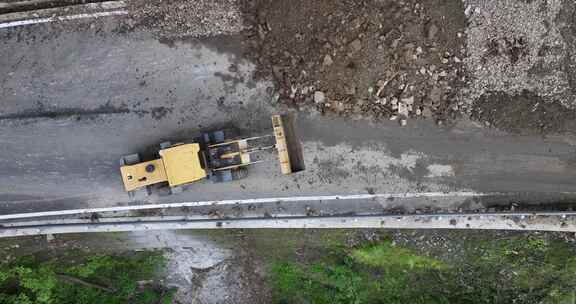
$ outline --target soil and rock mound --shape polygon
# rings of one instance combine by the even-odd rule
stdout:
[[[425,1],[417,0],[314,0],[216,0],[212,1],[156,0],[149,1],[131,0],[129,6],[134,26],[144,28],[162,38],[207,37],[219,35],[239,35],[243,44],[243,52],[257,67],[256,78],[273,79],[281,102],[303,110],[312,110],[344,116],[359,116],[396,120],[404,126],[411,119],[433,119],[439,123],[448,122],[459,117],[470,117],[485,125],[520,133],[559,133],[576,131],[573,120],[576,115],[576,38],[575,5],[572,1],[556,0],[512,1],[476,0]]]
[[[574,131],[575,97],[573,53],[574,45],[574,4],[567,1],[488,1],[484,0],[442,1],[289,1],[254,0],[244,3],[243,9],[249,55],[258,65],[261,74],[270,76],[276,81],[282,102],[300,107],[313,104],[320,111],[345,115],[358,114],[381,118],[398,119],[404,126],[409,118],[433,118],[440,122],[461,116],[471,117],[487,125],[521,133],[553,133]]]
[[[341,115],[364,114],[401,120],[408,117],[451,117],[459,107],[453,96],[463,80],[464,34],[465,20],[461,3],[455,2],[449,5],[435,1],[431,3],[369,0],[361,1],[346,0],[342,1],[284,1],[262,0],[245,3],[243,9],[247,25],[246,40],[249,55],[258,65],[260,74],[272,76],[277,83],[282,101],[297,106],[314,104],[319,110],[337,113]]]

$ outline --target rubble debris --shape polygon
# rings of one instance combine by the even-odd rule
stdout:
[[[324,104],[326,102],[326,98],[324,93],[320,91],[316,91],[315,93],[314,91],[314,102],[317,104]]]
[[[289,1],[267,0],[244,1],[242,8],[247,28],[243,33],[247,54],[257,65],[257,77],[273,78],[280,95],[280,102],[301,107],[308,103],[321,104],[323,113],[336,113],[343,116],[358,114],[379,118],[392,118],[397,115],[407,118],[425,117],[419,109],[424,107],[442,117],[454,117],[459,114],[453,110],[452,103],[457,102],[452,89],[460,87],[465,72],[462,64],[457,65],[450,54],[457,54],[464,47],[465,39],[455,39],[456,33],[465,31],[464,8],[461,3],[445,6],[441,14],[434,3],[416,1],[368,0],[364,1],[346,0],[341,1],[321,0],[315,1],[297,0]],[[457,22],[445,22],[445,16],[457,16]],[[429,103],[431,90],[436,90],[434,102]],[[315,91],[295,90],[313,85]]]

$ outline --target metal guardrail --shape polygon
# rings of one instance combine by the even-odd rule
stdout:
[[[0,228],[0,237],[13,237],[39,235],[77,233],[142,231],[155,230],[203,229],[302,229],[313,228],[317,229],[332,228],[374,228],[397,229],[470,229],[493,230],[544,231],[576,232],[576,212],[539,212],[535,213],[493,213],[429,214],[407,215],[360,215],[338,216],[292,216],[221,219],[191,219],[184,217],[117,218],[112,221],[107,219],[85,220],[81,223],[76,220],[60,220],[52,222],[20,223],[11,223],[12,226]]]

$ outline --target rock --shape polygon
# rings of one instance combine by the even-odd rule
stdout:
[[[47,242],[53,242],[55,240],[55,236],[52,234],[46,234],[46,238]]]
[[[283,69],[279,66],[272,66],[272,71],[273,75],[278,82],[280,83],[284,81],[284,76]]]
[[[469,5],[465,8],[464,13],[466,17],[469,17],[471,14],[473,9],[471,5]]]
[[[442,96],[442,90],[438,87],[435,86],[430,90],[429,97],[432,102],[432,104],[436,104],[439,103]]]
[[[402,103],[406,104],[407,105],[413,105],[414,103],[414,97],[413,96],[406,98],[402,99]]]
[[[325,93],[321,91],[315,91],[314,94],[314,102],[317,104],[321,104],[325,103],[326,100]]]
[[[356,93],[356,87],[352,86],[349,86],[345,87],[345,93],[348,95],[355,95]]]
[[[420,46],[416,48],[416,53],[418,54],[422,54],[423,52],[423,50]]]
[[[434,115],[433,114],[430,108],[426,107],[424,107],[422,111],[422,116],[426,118],[430,118]]]
[[[331,66],[333,64],[333,60],[331,56],[327,54],[327,55],[324,56],[323,63],[324,66]]]
[[[408,105],[404,104],[406,103],[400,102],[402,103],[398,103],[398,113],[399,115],[408,116],[409,112]]]
[[[438,28],[434,23],[431,23],[429,27],[428,26],[427,38],[430,40],[434,39],[437,34],[439,29]]]
[[[461,59],[457,57],[454,57],[453,59],[455,63],[460,63],[461,61]]]
[[[407,120],[405,119],[401,119],[400,122],[401,127],[402,126],[406,126],[407,124]]]
[[[357,52],[361,50],[362,48],[362,44],[360,40],[358,39],[354,39],[349,45],[351,51],[353,52]]]

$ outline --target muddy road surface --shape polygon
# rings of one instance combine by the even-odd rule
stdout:
[[[485,4],[459,4],[438,11],[424,4],[404,20],[416,24],[418,28],[407,32],[412,42],[403,41],[393,32],[380,43],[388,50],[379,61],[361,61],[366,56],[377,57],[378,44],[356,50],[357,42],[335,47],[331,63],[311,78],[328,73],[319,83],[326,100],[353,96],[370,100],[378,89],[378,75],[361,69],[370,64],[385,65],[391,59],[401,73],[418,70],[419,76],[394,77],[387,85],[403,86],[401,90],[382,90],[378,100],[397,98],[397,107],[388,109],[387,115],[353,115],[343,111],[327,111],[312,100],[318,88],[308,89],[306,97],[302,95],[302,85],[292,101],[286,87],[279,86],[276,76],[266,77],[269,53],[249,53],[254,50],[266,52],[270,46],[287,47],[281,37],[250,36],[255,20],[246,15],[248,6],[237,4],[238,14],[231,14],[234,20],[244,15],[243,27],[235,25],[214,33],[201,26],[192,35],[171,37],[150,29],[138,17],[120,16],[33,25],[3,29],[0,35],[0,206],[3,213],[108,206],[129,203],[122,188],[118,161],[122,155],[139,152],[150,156],[159,143],[190,138],[202,131],[233,127],[245,135],[258,135],[271,131],[270,114],[290,110],[297,114],[298,131],[302,140],[307,171],[290,176],[281,176],[278,163],[272,162],[252,167],[248,178],[225,184],[202,182],[188,186],[182,194],[168,196],[161,192],[154,194],[142,203],[368,193],[408,193],[458,191],[519,193],[535,201],[543,197],[552,202],[575,190],[576,181],[576,139],[568,127],[548,128],[543,135],[540,123],[534,128],[538,131],[506,132],[517,123],[499,114],[494,121],[505,121],[503,130],[488,127],[483,116],[447,115],[444,111],[458,104],[457,94],[442,94],[435,107],[424,103],[438,85],[443,93],[449,87],[460,92],[451,82],[465,74],[466,52],[456,63],[453,55],[436,57],[430,48],[442,54],[464,47],[469,28],[464,10]],[[418,56],[419,63],[428,65],[424,72],[404,55],[397,58],[387,44],[399,39],[397,48]],[[434,77],[427,60],[456,69],[450,81],[444,76]],[[447,198],[448,203],[437,200],[408,200],[402,204],[463,205],[465,198]],[[285,61],[281,76],[290,78],[306,58]],[[354,91],[341,83],[359,71],[366,72]],[[569,116],[570,110],[560,104],[561,116],[534,116],[549,123]],[[463,18],[460,23],[442,22],[451,10],[458,10]],[[363,211],[365,203],[351,209],[342,203],[329,212]],[[376,36],[378,27],[372,23],[360,23],[359,27]],[[412,110],[398,115],[398,103],[412,103]],[[342,39],[350,39],[347,27],[337,27]],[[448,39],[451,32],[462,35],[462,43]],[[426,35],[427,46],[416,46],[419,35]],[[147,25],[180,17],[170,14]],[[350,18],[339,16],[342,7],[334,9],[332,18]],[[432,115],[428,118],[415,117],[418,110]],[[285,213],[297,207],[273,206]],[[258,11],[265,11],[271,4],[262,2]],[[373,18],[365,8],[366,2],[360,2],[364,13]],[[176,23],[159,29],[181,28]],[[316,33],[325,33],[325,29],[312,26]],[[345,61],[357,62],[352,71]],[[319,56],[324,65],[326,54],[314,53]],[[510,105],[511,116],[519,108]],[[379,109],[391,106],[380,101]],[[359,37],[361,45],[370,36]],[[404,127],[399,121],[410,118]],[[394,4],[398,13],[405,9]],[[331,93],[329,83],[338,89]],[[489,107],[499,108],[492,100]],[[381,205],[375,201],[369,208]],[[308,28],[297,26],[288,30]]]

